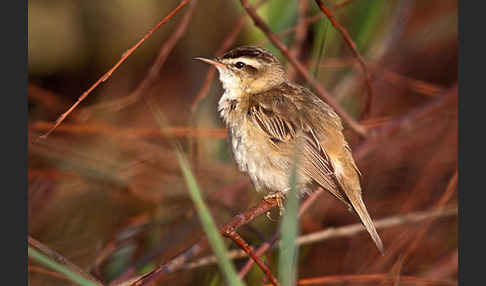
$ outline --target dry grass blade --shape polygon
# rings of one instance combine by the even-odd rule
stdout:
[[[79,125],[66,123],[58,127],[56,131],[73,135],[103,135],[117,137],[124,139],[133,139],[140,138],[144,139],[159,138],[208,138],[223,139],[226,137],[227,133],[226,129],[220,128],[201,128],[179,127],[168,127],[160,129],[149,129],[145,128],[129,129],[124,129],[109,125],[100,123]],[[53,123],[39,121],[34,123],[29,128],[36,131],[44,131],[53,128]]]

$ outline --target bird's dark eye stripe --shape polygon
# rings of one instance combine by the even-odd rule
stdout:
[[[236,68],[244,70],[249,73],[254,74],[257,72],[257,69],[254,67],[250,65],[246,64],[242,62],[236,62],[234,65]]]
[[[249,65],[245,65],[245,69],[248,73],[252,74],[256,74],[257,73],[257,69],[254,67]]]

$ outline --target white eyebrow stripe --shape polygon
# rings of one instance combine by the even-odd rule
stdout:
[[[228,60],[229,63],[234,64],[238,62],[242,62],[255,68],[259,68],[261,65],[257,60],[245,57],[239,57],[241,58],[236,58]]]

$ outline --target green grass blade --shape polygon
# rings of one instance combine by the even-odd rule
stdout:
[[[195,205],[204,230],[208,238],[211,247],[216,257],[217,257],[219,266],[226,281],[230,285],[244,285],[237,275],[235,268],[228,258],[226,249],[218,229],[201,195],[197,182],[190,169],[189,164],[186,159],[181,150],[177,150],[176,153],[189,190],[190,195]]]
[[[60,264],[33,248],[29,246],[28,249],[28,256],[53,269],[63,274],[75,283],[84,286],[99,286],[99,284],[85,278],[74,272],[68,268]]]
[[[323,19],[323,20],[319,22],[316,24],[317,28],[315,33],[316,37],[316,38],[312,53],[313,53],[313,58],[315,58],[314,65],[314,71],[313,73],[315,78],[319,77],[318,76],[319,71],[319,67],[322,57],[325,53],[326,46],[328,42],[328,34],[330,23],[331,22],[327,19]]]
[[[298,203],[296,181],[297,183],[297,175],[296,168],[297,160],[294,160],[294,162],[289,180],[290,188],[289,192],[287,194],[287,200],[286,209],[281,224],[281,239],[279,261],[279,279],[283,286],[291,286],[296,285],[297,274],[298,248],[295,243],[298,233],[298,221],[297,217],[298,211]]]
[[[382,0],[377,0],[373,1],[359,1],[354,5],[353,27],[350,31],[356,31],[355,35],[351,34],[355,42],[360,53],[363,53],[368,48],[371,41],[378,33],[377,29],[380,28],[380,22],[383,27],[383,18],[385,14],[386,3]]]

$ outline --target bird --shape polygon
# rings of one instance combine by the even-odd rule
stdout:
[[[256,190],[269,193],[268,197],[284,198],[290,189],[289,179],[295,158],[299,158],[296,166],[297,182],[300,196],[311,193],[320,187],[328,191],[359,217],[381,254],[384,252],[383,244],[363,201],[360,180],[361,174],[352,156],[351,149],[344,136],[342,120],[329,105],[307,88],[290,80],[279,60],[268,50],[255,46],[240,46],[229,51],[219,57],[213,58],[196,57],[196,59],[212,65],[217,69],[224,92],[218,102],[218,112],[228,130],[228,138],[234,158],[240,170],[248,174]]]

